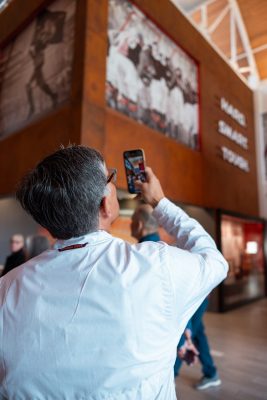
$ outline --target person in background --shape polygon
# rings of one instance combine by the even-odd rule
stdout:
[[[207,337],[205,331],[203,320],[203,316],[208,306],[208,299],[206,298],[202,303],[190,320],[184,333],[181,338],[177,347],[178,349],[178,355],[174,367],[174,376],[177,377],[187,350],[191,350],[200,361],[202,365],[202,370],[203,376],[195,387],[198,390],[202,390],[221,385],[221,380],[219,376],[211,354]],[[192,364],[195,362],[192,359]]]
[[[161,240],[158,232],[158,223],[155,217],[152,215],[153,209],[149,204],[143,204],[138,206],[132,216],[131,227],[131,235],[138,240],[139,244],[146,241],[152,241],[156,242]]]
[[[19,234],[14,234],[10,239],[10,246],[11,254],[7,257],[2,274],[2,276],[3,276],[13,269],[22,264],[26,261],[25,253],[24,248],[24,239],[23,235]]]
[[[25,250],[27,258],[28,259],[35,257],[51,247],[49,241],[47,237],[42,235],[32,235],[34,236],[29,236],[26,240],[25,246]]]
[[[188,321],[211,290],[227,276],[228,265],[212,239],[198,223],[165,197],[160,183],[150,167],[146,167],[147,182],[135,182],[145,202],[153,208],[153,215],[161,226],[176,239],[176,246],[170,246],[163,242],[146,242],[133,245],[108,233],[113,222],[119,216],[119,205],[115,186],[116,170],[107,168],[102,155],[96,150],[82,146],[69,146],[48,156],[24,177],[16,195],[25,210],[57,240],[54,248],[30,260],[0,279],[0,399],[98,399],[121,400],[131,399],[148,400],[176,400],[173,372],[177,345]]]

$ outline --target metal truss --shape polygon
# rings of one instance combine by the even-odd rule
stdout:
[[[218,50],[218,46],[211,36],[218,29],[225,18],[228,18],[230,23],[226,26],[229,26],[229,34],[225,36],[229,38],[229,42],[230,54],[224,54],[230,64],[237,73],[243,77],[251,88],[255,89],[260,81],[258,70],[255,60],[254,54],[267,48],[267,45],[262,46],[252,49],[247,32],[238,4],[236,0],[225,0],[225,6],[220,11],[212,23],[208,24],[209,7],[217,3],[221,5],[223,1],[219,0],[208,0],[195,2],[196,6],[191,8],[187,14],[197,27],[211,44]],[[192,17],[198,11],[200,15],[200,21],[196,24]],[[182,4],[181,0],[170,0],[181,10]],[[240,54],[240,40],[242,45],[242,51]],[[241,60],[243,65],[245,59],[245,66],[239,64]],[[219,49],[219,53],[222,53],[222,49]]]

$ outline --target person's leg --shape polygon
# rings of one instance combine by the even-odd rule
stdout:
[[[41,66],[40,68],[36,68],[35,73],[36,79],[36,83],[42,91],[48,95],[52,101],[54,108],[57,104],[57,101],[58,97],[57,93],[53,91],[52,90],[48,84],[46,83]]]
[[[199,359],[202,365],[203,375],[210,378],[216,375],[217,371],[210,353],[209,343],[207,337],[205,333],[205,328],[202,320],[204,312],[206,311],[208,305],[208,301],[206,298],[197,310],[191,319],[192,323],[193,341],[197,348],[199,352]]]
[[[208,340],[205,331],[204,325],[202,321],[199,321],[198,326],[198,328],[193,338],[194,343],[196,346],[199,352],[199,359],[202,365],[202,371],[204,376],[211,378],[215,376],[217,372],[217,370],[214,364],[210,351]]]
[[[204,312],[206,311],[208,304],[207,298],[201,305],[192,318],[193,341],[197,348],[199,352],[199,359],[202,365],[202,371],[204,376],[196,387],[196,388],[200,390],[205,389],[212,386],[217,386],[221,384],[221,382],[217,373],[217,370],[211,355],[208,341],[207,337],[205,333],[205,328],[202,320]]]

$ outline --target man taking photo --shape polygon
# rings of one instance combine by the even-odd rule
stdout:
[[[118,216],[119,208],[114,181],[117,172],[107,168],[101,155],[96,150],[81,146],[72,146],[58,151],[45,158],[23,180],[16,196],[25,210],[57,239],[54,249],[48,250],[5,275],[0,281],[0,399],[46,399],[129,400],[172,400],[176,399],[173,375],[173,367],[176,356],[176,347],[188,321],[210,291],[226,277],[228,266],[212,239],[196,221],[190,218],[178,207],[165,198],[159,181],[150,168],[146,168],[147,182],[139,184],[143,199],[154,208],[153,214],[157,221],[176,239],[177,247],[160,242],[146,242],[132,245],[108,234],[111,224]]]

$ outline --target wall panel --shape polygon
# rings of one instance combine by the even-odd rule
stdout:
[[[194,205],[226,209],[252,215],[258,216],[258,204],[252,93],[233,71],[186,19],[169,1],[136,0],[135,4],[143,10],[154,22],[199,63],[200,91],[201,151],[194,151],[137,122],[107,107],[105,99],[108,0],[77,0],[77,26],[75,40],[75,53],[73,69],[72,96],[68,105],[0,143],[1,194],[13,192],[15,183],[21,175],[41,157],[54,149],[61,143],[75,142],[95,147],[103,152],[108,165],[119,168],[118,187],[127,188],[122,162],[122,152],[127,149],[142,147],[146,151],[147,162],[155,171],[161,180],[166,193],[171,199]],[[8,7],[0,17],[0,41],[4,42],[13,30],[17,30],[26,18],[45,2],[29,0],[25,12],[19,13],[20,1],[14,0],[12,7]],[[219,133],[217,128],[220,118],[249,138],[249,150],[243,149]],[[245,172],[223,160],[221,154],[220,146],[225,146],[247,159],[250,165],[250,173]],[[220,109],[220,100],[222,96],[247,117],[247,128],[242,128]]]
[[[138,6],[164,31],[198,62],[200,67],[201,143],[201,152],[196,152],[126,117],[107,108],[106,113],[106,126],[105,155],[108,161],[122,169],[121,154],[123,150],[138,147],[145,148],[148,163],[153,167],[162,181],[166,194],[173,199],[191,204],[202,205],[207,207],[222,208],[258,216],[258,204],[253,109],[253,101],[252,92],[236,75],[233,71],[177,9],[170,2],[155,2],[151,0],[137,0],[133,2]],[[234,129],[238,131],[248,138],[249,148],[245,150],[226,137],[218,133],[218,122],[221,118]],[[239,155],[248,160],[250,167],[249,173],[243,171],[222,159],[221,146],[225,146]],[[221,96],[246,116],[247,122],[246,128],[240,127],[238,123],[220,109],[220,100]],[[119,177],[119,186],[126,188],[126,183],[123,177]]]

